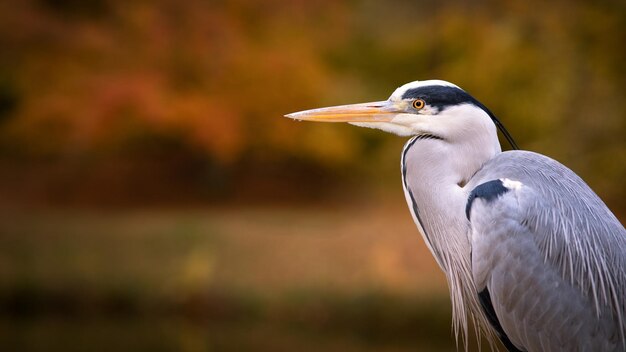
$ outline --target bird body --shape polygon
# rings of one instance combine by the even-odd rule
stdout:
[[[507,151],[490,158],[463,187],[446,181],[441,177],[405,177],[409,206],[432,248],[433,254],[446,273],[450,285],[457,287],[452,294],[456,314],[478,317],[481,311],[495,310],[496,318],[492,325],[500,324],[499,336],[511,350],[548,351],[623,351],[624,315],[626,271],[626,231],[605,205],[576,174],[559,163],[539,154],[523,151]],[[406,174],[423,176],[423,159],[408,148],[403,159]],[[503,193],[490,200],[488,195],[470,197],[476,188],[494,181],[505,184]],[[470,263],[444,253],[451,245],[471,249],[463,254]],[[490,295],[490,307],[484,307],[480,293]],[[466,297],[476,294],[480,304],[462,297],[462,291]],[[466,231],[468,236],[452,236],[450,232],[460,233]],[[586,209],[585,216],[576,216],[580,209]],[[473,280],[473,286],[467,278],[470,273]],[[433,181],[424,184],[424,178]],[[451,240],[462,241],[452,245]]]
[[[476,289],[480,292],[488,292],[495,313],[508,339],[516,346],[534,351],[625,351],[624,339],[626,311],[626,230],[601,200],[575,173],[554,160],[539,154],[525,151],[510,151],[496,155],[479,170],[467,186],[475,195],[478,187],[488,182],[500,183],[501,188],[491,193],[501,193],[491,199],[481,196],[469,197],[467,208],[470,232],[472,272]]]
[[[421,235],[447,278],[453,310],[453,324],[456,334],[466,336],[470,321],[489,338],[496,334],[509,351],[626,351],[626,230],[596,194],[573,172],[553,159],[528,151],[501,151],[496,126],[512,141],[505,129],[489,110],[460,88],[445,81],[415,81],[398,88],[387,101],[310,110],[286,116],[296,119],[319,121],[346,122],[411,137],[401,153],[402,184],[409,209]]]

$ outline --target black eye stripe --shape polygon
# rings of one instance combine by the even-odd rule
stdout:
[[[446,106],[457,105],[464,103],[474,103],[476,100],[467,93],[459,88],[447,86],[427,86],[423,87],[413,88],[408,90],[403,94],[402,99],[414,99],[412,100],[421,99],[426,100],[428,105],[435,107],[442,111]]]

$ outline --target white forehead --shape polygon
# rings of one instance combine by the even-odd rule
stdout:
[[[428,86],[444,86],[453,87],[462,89],[456,85],[446,81],[442,80],[425,80],[423,81],[414,81],[403,85],[397,88],[392,94],[389,99],[393,101],[401,100],[404,93],[411,89],[423,87]]]

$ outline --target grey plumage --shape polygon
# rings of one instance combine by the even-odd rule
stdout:
[[[518,151],[500,153],[484,165],[466,186],[471,188],[488,180],[505,179],[518,181],[521,185],[491,202],[479,201],[473,207],[470,219],[473,276],[478,290],[488,289],[498,317],[509,338],[516,346],[538,351],[626,351],[624,343],[626,299],[626,230],[593,191],[574,173],[556,161],[535,153]]]

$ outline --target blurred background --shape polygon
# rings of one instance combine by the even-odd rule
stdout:
[[[581,175],[621,219],[625,221],[626,131],[626,3],[618,0],[537,2],[481,0],[464,2],[432,1],[176,0],[142,1],[84,0],[12,0],[0,2],[0,350],[15,351],[454,351],[446,283],[413,225],[401,190],[399,160],[404,138],[341,124],[298,123],[282,117],[286,113],[315,107],[385,99],[398,86],[409,81],[438,78],[456,83],[483,102],[502,120],[522,148],[550,155]]]

